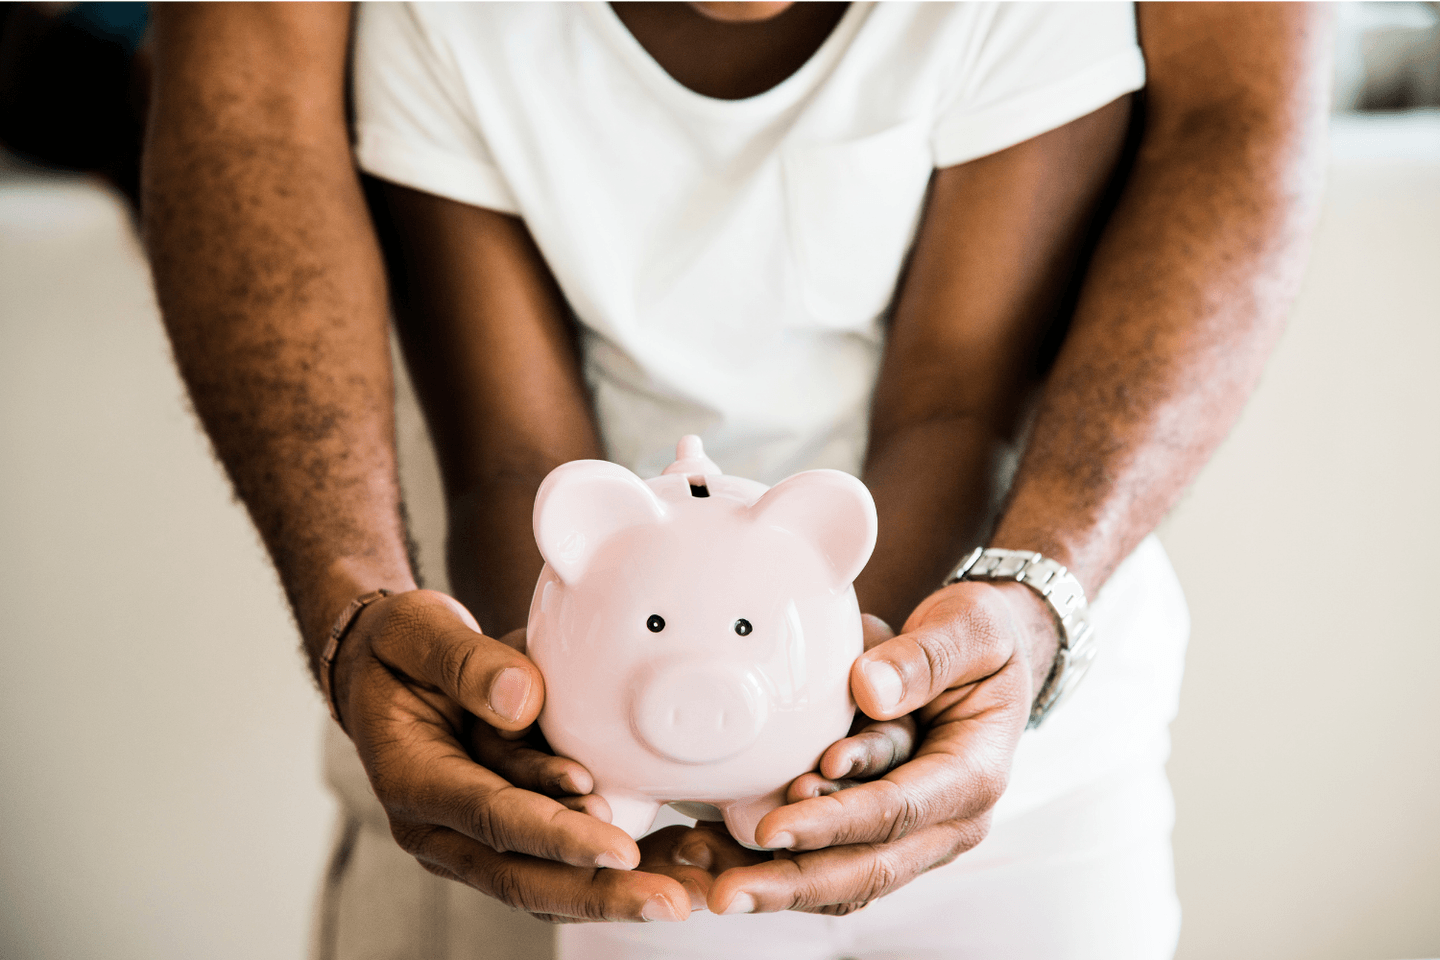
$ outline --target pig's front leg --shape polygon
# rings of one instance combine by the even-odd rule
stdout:
[[[623,830],[634,839],[638,839],[650,829],[660,809],[660,804],[652,798],[630,792],[597,785],[594,792],[606,801],[611,811],[611,823]]]
[[[734,839],[747,848],[755,850],[768,849],[757,845],[755,838],[755,831],[760,821],[766,814],[784,804],[786,795],[786,787],[781,787],[775,791],[760,796],[734,801],[724,806],[723,811],[725,825]]]

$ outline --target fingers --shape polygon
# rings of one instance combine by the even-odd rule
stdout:
[[[790,910],[833,913],[849,912],[904,885],[926,870],[945,863],[980,842],[988,831],[988,816],[976,821],[953,821],[928,827],[895,843],[879,845],[868,844],[841,846],[776,858],[770,861],[725,871],[712,884],[707,901],[710,911],[721,914],[762,913]]]
[[[834,745],[822,755],[820,775],[800,777],[790,786],[787,804],[767,814],[756,829],[757,842],[767,846],[789,834],[789,850],[815,850],[847,844],[889,844],[941,823],[980,818],[997,802],[1006,785],[1014,751],[1028,715],[1031,692],[1030,666],[1022,645],[1028,637],[1003,593],[988,584],[960,583],[933,594],[909,617],[904,634],[876,644],[855,662],[851,682],[856,701],[869,716],[911,715],[929,728],[912,761],[900,762],[913,744],[914,728],[868,728]],[[888,770],[881,779],[852,786],[849,782],[882,770]]]
[[[672,850],[672,857],[676,863],[696,867],[714,876],[733,868],[751,865],[769,860],[772,856],[771,852],[750,850],[736,842],[721,823],[701,821],[679,837]]]
[[[769,846],[771,838],[787,833],[793,838],[789,850],[816,850],[830,846],[861,843],[890,843],[938,823],[979,817],[995,805],[1005,788],[1015,747],[1023,727],[1026,706],[1022,698],[1012,697],[1009,673],[1024,673],[1018,661],[1000,675],[977,687],[977,698],[992,705],[958,719],[946,718],[932,726],[912,759],[890,770],[882,778],[843,789],[820,778],[800,778],[791,786],[791,801],[766,815],[756,829],[757,842]]]
[[[539,794],[513,786],[502,777],[474,763],[452,736],[448,720],[377,662],[372,661],[351,683],[357,690],[357,701],[371,704],[371,710],[354,717],[355,740],[375,792],[388,813],[395,836],[436,825],[444,826],[499,852],[513,851],[583,867],[634,868],[640,854],[632,839],[619,828]]]
[[[862,614],[862,632],[864,649],[868,650],[881,643],[895,636],[895,632],[885,621],[878,617],[870,614]]]
[[[881,775],[909,759],[914,747],[917,728],[915,719],[910,715],[893,720],[869,723],[856,734],[833,744],[821,755],[818,772],[830,780],[859,779]]]
[[[607,823],[613,823],[613,813],[607,801],[601,796],[594,794],[589,794],[581,796],[570,796],[560,797],[556,800],[568,809],[583,813]]]
[[[613,921],[682,921],[690,914],[692,895],[679,880],[658,874],[610,869],[583,868],[490,849],[470,838],[443,827],[425,827],[396,839],[430,871],[457,879],[513,907],[554,920]]]
[[[543,703],[543,681],[536,665],[509,644],[484,636],[463,606],[448,596],[430,590],[415,590],[374,605],[375,613],[366,630],[374,654],[391,669],[436,689],[490,725],[507,730],[521,730],[533,723]]]
[[[476,722],[471,735],[471,753],[477,762],[516,786],[557,798],[568,795],[583,796],[593,791],[593,779],[584,766],[575,761],[536,749],[524,740],[513,740],[501,736],[487,724]]]
[[[476,761],[515,786],[554,798],[568,809],[587,814],[606,823],[612,823],[612,811],[605,799],[589,792],[593,789],[593,779],[587,770],[578,762],[548,753],[519,740],[508,739],[486,724],[476,722],[471,737],[471,754]]]
[[[793,837],[790,850],[817,850],[836,845],[890,843],[954,817],[979,816],[995,805],[1006,784],[1003,775],[973,774],[939,755],[922,756],[882,779],[832,791],[816,790],[820,795],[776,809],[757,828],[757,842],[765,844],[773,837],[787,832]]]
[[[522,627],[510,631],[497,639],[502,643],[523,654],[527,653],[526,636],[526,629]],[[479,631],[478,624],[474,628]],[[467,618],[470,613],[466,612]]]
[[[827,796],[838,791],[860,785],[861,781],[844,779],[840,780],[832,780],[812,772],[795,779],[787,789],[786,804],[792,804],[808,799]]]
[[[701,821],[694,828],[670,827],[642,839],[642,859],[640,869],[672,876],[681,882],[692,894],[692,909],[704,909],[714,877],[727,870],[768,861],[772,855],[767,852],[749,850],[735,841],[722,824]]]
[[[890,719],[917,710],[940,697],[944,692],[985,678],[999,671],[1012,656],[1020,635],[1010,607],[992,585],[966,582],[953,585],[931,595],[908,619],[903,634],[875,645],[856,660],[851,673],[851,690],[862,711],[876,719]]]
[[[914,716],[908,715],[891,721],[873,721],[864,725],[852,735],[831,745],[821,756],[817,772],[806,773],[792,781],[787,791],[786,803],[823,796],[858,785],[861,781],[880,776],[909,760],[915,747],[917,725]]]
[[[706,909],[706,898],[714,878],[710,864],[714,859],[709,852],[709,843],[721,843],[720,836],[713,831],[682,826],[670,826],[644,837],[640,840],[641,860],[638,869],[645,872],[668,876],[680,883],[690,896],[690,909]],[[734,865],[746,865],[756,861],[747,858],[734,861]],[[727,835],[723,835],[730,845],[743,850]],[[695,849],[703,849],[705,853],[696,856]],[[696,861],[705,862],[705,866],[698,865]]]
[[[523,644],[523,633],[508,634],[504,643],[484,636],[462,606],[441,594],[415,590],[372,605],[356,624],[357,642],[349,644],[344,692],[347,726],[398,843],[433,873],[461,881],[521,909],[557,920],[683,920],[697,892],[673,878],[634,871],[641,854],[631,837],[610,823],[610,810],[603,799],[588,794],[594,783],[583,766],[538,749],[522,740],[544,701],[539,670],[516,648]],[[467,712],[474,715],[465,747],[459,740]]]

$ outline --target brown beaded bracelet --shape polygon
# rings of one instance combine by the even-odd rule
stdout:
[[[352,627],[363,609],[371,603],[392,595],[392,591],[382,588],[360,595],[350,602],[337,619],[330,632],[327,643],[320,657],[318,674],[321,690],[329,708],[332,719],[344,729],[335,698],[333,681],[334,663],[340,644]]]

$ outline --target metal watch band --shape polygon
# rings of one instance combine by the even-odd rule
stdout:
[[[981,547],[971,552],[947,581],[947,585],[964,580],[989,581],[1013,581],[1024,583],[1046,600],[1059,621],[1060,639],[1055,662],[1032,707],[1028,727],[1037,728],[1050,712],[1072,692],[1093,661],[1097,649],[1094,638],[1094,629],[1088,619],[1088,605],[1082,585],[1066,567],[1035,552]]]
[[[382,588],[358,596],[349,603],[339,616],[332,627],[325,647],[320,657],[318,673],[321,690],[333,719],[344,730],[344,725],[340,718],[333,687],[334,662],[341,643],[352,627],[363,609],[371,603],[392,595],[392,591]]]

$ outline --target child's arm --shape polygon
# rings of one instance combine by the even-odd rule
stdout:
[[[549,471],[574,459],[605,458],[580,366],[578,346],[569,308],[523,222],[517,218],[393,184],[371,180],[377,224],[388,263],[397,328],[435,446],[445,488],[449,525],[447,551],[452,590],[496,636],[525,626],[530,601],[543,563],[531,526],[535,494]]]
[[[1014,435],[1036,339],[1085,217],[1113,161],[1124,107],[1113,105],[1068,126],[982,160],[940,172],[897,313],[877,397],[868,478],[881,509],[881,546],[858,586],[867,609],[904,621],[904,634],[864,654],[862,663],[889,664],[900,683],[888,692],[857,669],[853,692],[868,715],[886,718],[914,710],[929,729],[913,760],[872,783],[783,807],[764,819],[756,835],[763,844],[786,832],[795,850],[820,851],[729,871],[710,890],[709,908],[724,912],[744,892],[761,912],[788,908],[841,912],[891,891],[983,839],[1038,686],[1048,674],[1057,644],[1056,624],[1044,603],[1023,584],[962,583],[925,596],[982,533],[991,467]],[[1047,381],[1021,466],[989,544],[1041,552],[1074,570],[1090,597],[1164,514],[1233,424],[1280,331],[1298,282],[1317,205],[1328,79],[1326,14],[1304,6],[1157,5],[1141,8],[1140,26],[1150,74],[1145,131],[1136,164],[1088,269],[1074,321]]]

